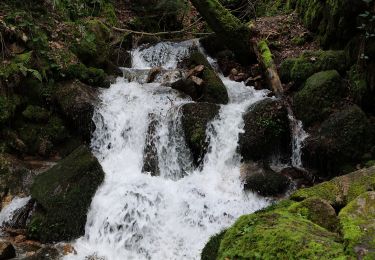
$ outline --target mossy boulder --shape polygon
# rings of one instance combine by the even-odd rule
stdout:
[[[245,113],[243,117],[245,125],[244,126],[244,133],[241,133],[239,137],[239,150],[244,160],[255,160],[266,159],[270,156],[277,150],[287,153],[290,153],[290,133],[288,115],[286,108],[280,100],[266,99],[256,103]]]
[[[76,42],[73,42],[71,49],[84,64],[88,66],[105,68],[108,62],[108,58],[110,54],[109,45],[111,37],[111,31],[103,22],[98,19],[93,19],[87,20],[81,25],[81,31],[76,33],[78,34]]]
[[[367,191],[375,191],[375,166],[368,168],[359,170],[343,176],[337,177],[327,182],[322,183],[310,188],[301,189],[292,194],[290,198],[296,201],[302,201],[306,199],[314,197],[319,198],[325,200],[336,209],[339,210],[353,200],[358,196]]]
[[[294,95],[293,100],[293,110],[297,118],[302,121],[305,126],[309,128],[313,123],[321,121],[328,117],[333,111],[335,104],[338,104],[342,98],[345,90],[342,78],[336,70],[330,70],[317,73],[308,78],[303,88]]]
[[[375,258],[375,191],[370,191],[362,194],[356,198],[340,211],[339,218],[347,253],[358,259],[366,259],[370,260]]]
[[[70,122],[71,129],[74,130],[87,141],[90,141],[92,133],[95,127],[92,121],[94,110],[94,106],[97,101],[97,92],[92,87],[88,86],[77,80],[73,81],[69,81],[60,83],[55,93],[55,98],[60,108],[62,113],[66,119]]]
[[[30,105],[26,107],[26,108],[22,113],[23,116],[27,119],[33,122],[47,122],[51,114],[49,111],[44,108],[37,106]]]
[[[109,83],[107,80],[107,75],[104,71],[103,69],[100,69],[92,67],[87,67],[83,64],[81,63],[77,63],[79,64],[73,64],[68,67],[65,72],[66,74],[66,78],[71,79],[77,79],[84,83],[94,87],[101,87],[105,88],[109,87]]]
[[[303,216],[314,223],[332,232],[337,232],[339,227],[338,226],[338,219],[334,208],[324,199],[315,197],[311,197],[304,200],[302,202],[293,204],[289,209],[290,212]]]
[[[347,165],[355,166],[356,163],[360,162],[362,155],[369,151],[374,143],[373,130],[369,121],[364,112],[358,106],[354,105],[342,109],[342,110],[334,113],[325,120],[317,131],[312,131],[309,138],[306,141],[303,150],[303,161],[306,167],[312,168],[318,170],[317,174],[323,177],[332,176],[342,173]]]
[[[288,188],[290,184],[289,178],[279,173],[274,172],[273,170],[268,167],[262,167],[258,164],[253,162],[247,162],[241,166],[241,177],[244,183],[244,189],[250,190],[259,194],[263,196],[275,196],[283,194]]]
[[[317,185],[313,187],[300,190],[291,195],[290,199],[280,201],[264,209],[249,215],[245,215],[239,218],[235,224],[226,230],[211,238],[202,252],[202,259],[347,259],[357,258],[366,259],[372,259],[374,252],[374,234],[375,166],[354,172]]]
[[[194,68],[199,65],[203,65],[204,67],[203,71],[197,76],[203,80],[203,84],[201,85],[197,91],[195,91],[197,96],[198,96],[197,101],[202,102],[214,103],[219,104],[227,104],[229,100],[227,91],[225,86],[221,79],[217,75],[203,54],[197,51],[193,51],[187,61],[187,64],[190,69]]]
[[[38,206],[32,217],[28,227],[28,236],[44,242],[54,242],[73,239],[84,234],[84,229],[88,210],[91,200],[97,189],[104,179],[104,173],[99,163],[86,146],[80,146],[64,159],[47,171],[37,176],[34,180],[31,190],[32,198],[36,200]]]
[[[263,212],[261,211],[257,213],[240,217],[234,225],[226,231],[224,237],[221,242],[220,246],[218,259],[318,259],[344,259],[344,246],[338,242],[338,236],[334,233],[330,232],[299,215],[293,214],[285,210],[280,209]]]
[[[294,58],[290,58],[283,61],[280,67],[280,76],[283,82],[288,82],[293,81],[296,85],[301,85],[304,81],[315,73],[322,71],[331,70],[336,70],[340,73],[345,74],[347,67],[346,57],[344,51],[338,51],[331,50],[327,51],[321,51],[307,52],[303,53],[300,57]]]
[[[11,122],[10,121],[10,119],[14,117],[16,110],[16,108],[20,105],[21,101],[20,97],[16,95],[11,95],[7,96],[2,94],[0,96],[0,125]]]
[[[306,27],[316,33],[322,46],[327,47],[344,47],[347,41],[357,34],[357,18],[359,14],[366,10],[367,6],[365,1],[349,0],[332,0],[328,1],[312,0],[289,0],[290,7],[296,9],[303,21]]]
[[[182,125],[185,134],[186,142],[192,153],[195,164],[199,165],[204,157],[209,143],[207,139],[206,132],[207,127],[209,122],[213,120],[217,115],[219,111],[219,106],[215,104],[205,103],[189,103],[182,106]]]
[[[46,122],[41,122],[37,123],[31,122],[26,122],[22,124],[16,129],[18,134],[19,139],[26,145],[26,153],[31,154],[38,154],[42,156],[49,156],[55,146],[60,144],[67,139],[70,135],[64,124],[62,119],[56,115],[50,115]]]

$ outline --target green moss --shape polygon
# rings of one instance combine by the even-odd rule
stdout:
[[[270,68],[273,64],[273,57],[271,52],[268,46],[266,41],[263,40],[258,43],[258,49],[262,58],[262,62],[266,68]]]
[[[359,257],[362,259],[373,259],[375,256],[375,221],[374,223],[375,215],[375,192],[371,191],[362,194],[351,202],[344,208],[340,212],[339,217],[347,253],[353,256]]]
[[[37,202],[39,206],[33,215],[30,224],[28,224],[28,236],[39,239],[44,242],[68,240],[83,235],[87,212],[93,195],[104,178],[104,174],[100,165],[96,159],[86,147],[81,146],[51,169],[37,176],[35,179],[31,189],[31,195]]]
[[[23,116],[29,120],[35,122],[42,122],[47,121],[50,116],[50,112],[43,108],[38,106],[29,105],[22,113]]]
[[[366,101],[369,102],[369,96],[367,95],[371,95],[369,92],[368,86],[366,81],[366,77],[365,73],[363,73],[358,65],[353,65],[348,73],[349,83],[349,90],[351,95],[356,103],[360,105],[366,103]]]
[[[305,44],[306,43],[306,39],[302,37],[298,36],[297,36],[293,38],[292,39],[291,41],[293,45],[300,46]]]
[[[345,51],[316,51],[314,52],[306,52],[297,58],[293,58],[287,59],[281,64],[280,71],[280,75],[281,79],[285,82],[293,81],[298,85],[303,83],[307,78],[318,72],[328,70],[336,70],[341,73],[345,73],[347,68],[346,62]]]
[[[219,250],[220,244],[225,234],[226,230],[224,230],[219,233],[215,235],[212,236],[206,244],[201,253],[201,260],[216,260],[218,256],[218,252]]]
[[[67,78],[70,79],[78,79],[82,82],[95,87],[106,87],[106,74],[102,69],[98,69],[93,67],[87,67],[83,64],[79,63],[80,64],[74,64],[68,67],[66,73]]]
[[[338,221],[335,210],[327,201],[320,198],[316,198],[312,197],[313,198],[308,198],[299,203],[296,203],[287,209],[293,213],[299,215],[328,230],[332,232],[338,232]]]
[[[342,80],[338,72],[334,70],[329,71],[325,71],[317,73],[308,78],[303,88],[293,96],[293,105],[294,111],[297,118],[303,121],[304,125],[309,126],[318,121],[325,119],[330,114],[334,104],[340,102],[344,92]]]
[[[288,5],[289,0],[262,0],[258,2],[257,2],[255,6],[255,12],[257,17],[268,16],[272,16],[289,13],[292,11],[289,4]]]
[[[19,104],[20,106],[21,100],[19,96],[13,95],[10,96],[0,95],[0,125],[7,123],[9,123],[10,120],[15,114],[16,109]]]
[[[370,167],[372,168],[363,169],[344,176],[337,177],[327,182],[322,183],[310,188],[301,189],[290,196],[292,200],[300,201],[304,200],[308,198],[315,197],[323,199],[330,203],[334,208],[341,208],[361,194],[367,191],[371,190],[375,190],[375,167]]]
[[[238,221],[230,228],[226,232],[220,246],[218,259],[316,259],[345,259],[343,246],[337,242],[338,238],[335,234],[324,229],[306,219],[283,210],[277,210],[269,212],[263,213],[262,212],[240,217]]]
[[[254,59],[254,54],[249,46],[250,32],[249,28],[244,24],[237,18],[230,13],[230,11],[223,7],[218,0],[191,0],[192,3],[203,17],[208,24],[212,30],[214,30],[220,39],[234,52],[236,57],[241,63],[248,64]]]

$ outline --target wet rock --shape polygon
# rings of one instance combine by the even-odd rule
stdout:
[[[303,53],[300,57],[296,58],[289,58],[282,62],[280,69],[280,76],[283,82],[289,82],[291,81],[298,85],[298,86],[302,84],[312,75],[321,71],[336,70],[340,73],[344,74],[348,67],[346,60],[345,51],[316,51],[314,52],[307,52]]]
[[[28,256],[23,259],[28,260],[56,260],[61,259],[61,256],[57,249],[51,246],[45,246],[29,256]]]
[[[341,226],[344,240],[347,247],[348,251],[358,259],[373,259],[375,256],[375,246],[374,242],[375,226],[375,191],[370,191],[360,195],[340,211],[339,216]]]
[[[288,167],[281,170],[280,173],[281,174],[288,177],[293,180],[297,188],[306,187],[312,186],[314,183],[314,176],[306,170],[304,169],[300,169],[293,167]]]
[[[302,158],[305,166],[317,170],[317,174],[322,177],[331,177],[340,174],[347,167],[351,165],[353,166],[360,161],[362,155],[370,150],[374,142],[373,131],[365,114],[360,108],[354,105],[344,109],[331,115],[328,119],[323,122],[318,130],[310,133],[310,137],[306,139]]]
[[[36,177],[31,188],[31,192],[32,198],[36,200],[37,204],[36,210],[33,214],[30,223],[28,223],[28,236],[39,240],[43,242],[49,242],[67,240],[83,235],[86,221],[87,212],[93,196],[104,177],[104,173],[99,163],[86,146],[80,146],[67,157],[59,162],[52,168]]]
[[[205,103],[190,103],[182,106],[182,126],[184,130],[187,144],[191,151],[196,165],[199,165],[203,158],[207,150],[209,142],[206,139],[206,131],[208,123],[215,118],[219,111],[219,106],[215,104]]]
[[[155,67],[150,70],[146,80],[147,83],[151,83],[154,82],[157,77],[162,71],[163,70],[162,67]]]
[[[244,188],[248,190],[254,191],[263,196],[276,196],[282,194],[286,191],[290,184],[290,180],[285,176],[279,173],[277,173],[270,169],[266,167],[266,168],[261,166],[257,163],[253,162],[248,162],[241,166],[241,177],[244,182]]]
[[[308,78],[303,88],[293,96],[293,110],[297,118],[303,122],[304,126],[308,127],[312,125],[313,123],[321,121],[328,117],[333,110],[335,106],[341,99],[345,90],[341,77],[336,70],[331,70],[329,71],[319,72]]]
[[[194,82],[192,78],[189,78],[185,79],[181,79],[171,84],[171,88],[175,89],[191,97],[193,101],[194,100],[198,100],[201,95],[202,89],[201,87]]]
[[[32,200],[30,200],[25,206],[15,211],[11,219],[5,223],[3,223],[3,227],[9,228],[12,229],[25,229],[26,227],[27,222],[34,207],[34,201]]]
[[[79,81],[78,80],[65,82],[60,84],[55,94],[55,98],[62,112],[65,117],[71,124],[71,128],[75,130],[78,134],[82,136],[85,141],[90,141],[91,137],[91,134],[94,130],[95,126],[92,120],[93,115],[94,111],[94,106],[97,101],[97,95],[96,91],[92,88],[84,84]]]
[[[239,149],[242,156],[246,160],[258,160],[267,158],[273,154],[274,152],[278,150],[282,152],[290,153],[290,135],[289,122],[286,108],[281,101],[269,99],[265,99],[253,105],[244,115],[244,133],[241,133],[239,139]]]
[[[16,255],[15,249],[11,243],[10,242],[0,241],[0,259],[3,260],[11,259],[17,256]]]
[[[221,79],[217,75],[207,60],[204,55],[197,51],[191,53],[191,54],[187,61],[188,68],[196,68],[203,64],[204,68],[201,72],[193,76],[196,76],[203,80],[203,84],[199,88],[197,92],[198,96],[197,101],[201,102],[205,102],[219,104],[224,104],[228,103],[229,97],[228,99],[228,94],[225,86]]]
[[[154,115],[148,115],[151,119],[150,123],[148,127],[146,139],[146,142],[143,154],[143,163],[142,172],[146,172],[151,174],[153,176],[159,176],[160,174],[158,156],[158,154],[156,146],[157,139],[156,132],[156,127],[158,123],[154,118]]]

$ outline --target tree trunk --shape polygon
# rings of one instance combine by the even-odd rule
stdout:
[[[250,64],[256,60],[254,52],[252,47],[250,43],[251,33],[248,27],[245,25],[237,18],[230,13],[230,11],[223,7],[218,0],[191,0],[192,3],[211,28],[229,49],[233,51],[236,57],[241,63],[246,64]]]

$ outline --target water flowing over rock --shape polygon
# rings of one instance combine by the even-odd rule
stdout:
[[[268,201],[250,192],[244,194],[243,185],[239,177],[240,157],[237,153],[238,138],[244,124],[242,116],[246,109],[254,103],[265,98],[269,91],[257,91],[240,83],[221,77],[229,95],[229,104],[220,106],[210,105],[218,113],[202,124],[202,132],[209,141],[201,166],[195,170],[192,156],[185,135],[183,124],[184,107],[196,105],[188,98],[182,97],[177,91],[165,86],[160,82],[146,83],[143,76],[139,80],[131,82],[121,78],[108,89],[102,91],[100,95],[101,104],[95,108],[94,119],[96,127],[92,141],[92,147],[106,174],[104,183],[98,190],[92,201],[86,224],[85,235],[76,241],[74,245],[78,255],[68,255],[65,259],[81,259],[93,255],[110,259],[197,259],[204,244],[211,235],[232,224],[237,217],[247,212],[252,212],[267,205]],[[188,56],[192,42],[164,43],[147,48],[133,50],[133,67],[128,72],[150,69],[158,65],[165,70],[173,70],[182,59]],[[152,176],[142,173],[146,141],[151,131],[153,136],[153,155],[159,167],[159,176]],[[155,129],[150,129],[150,124],[155,124]]]

